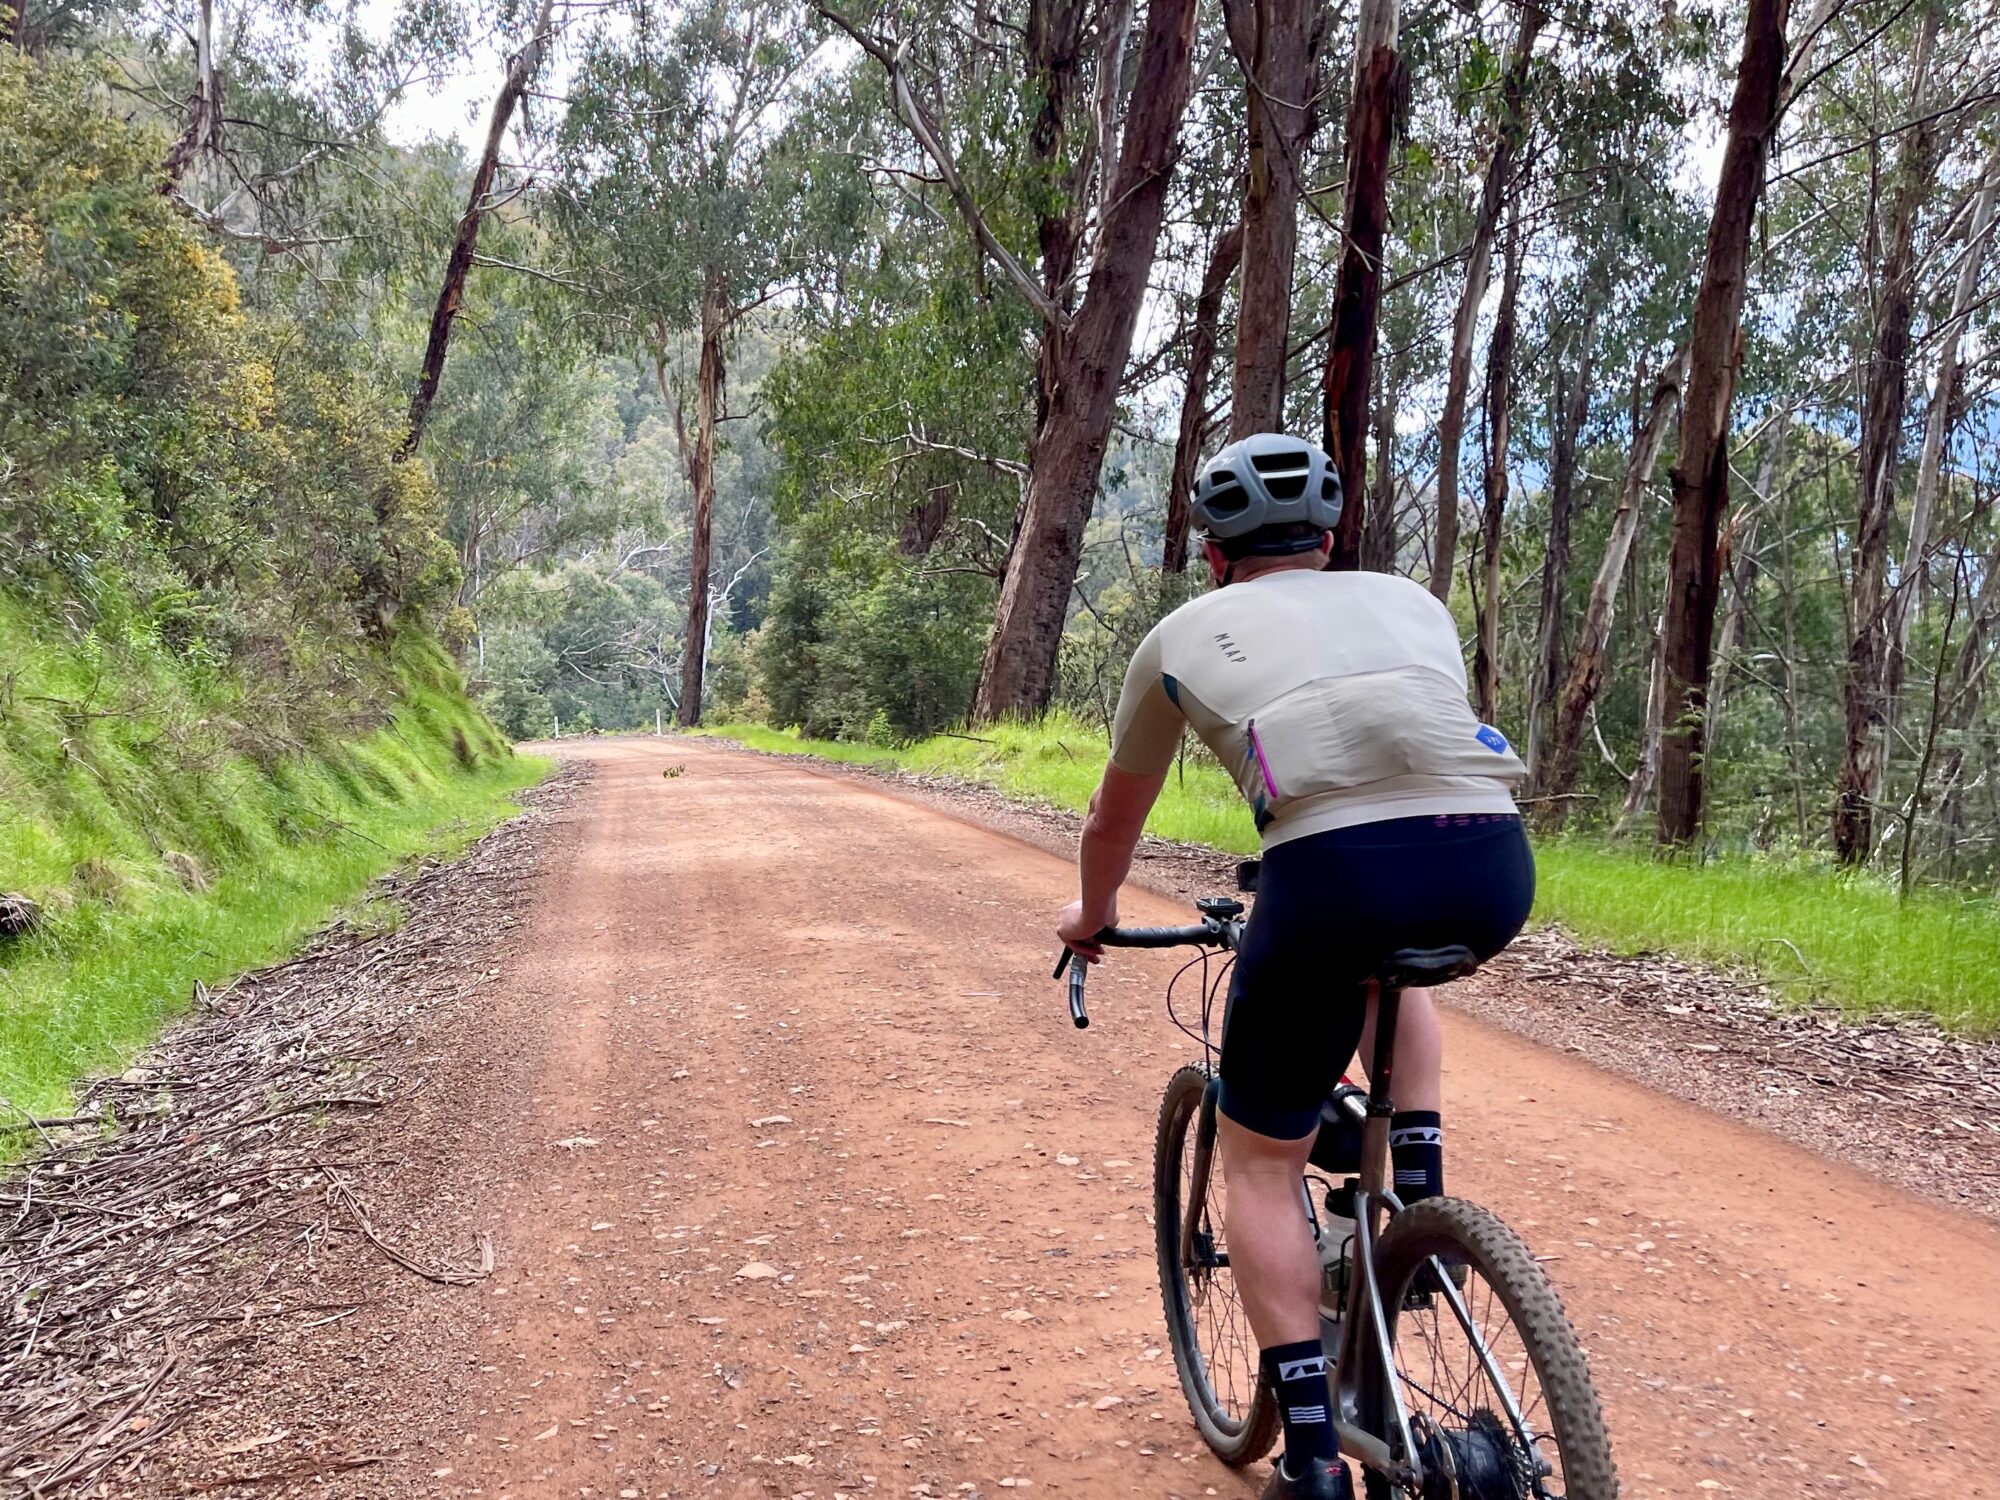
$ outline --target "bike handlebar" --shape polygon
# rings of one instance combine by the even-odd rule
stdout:
[[[1105,928],[1093,940],[1104,947],[1161,948],[1189,945],[1222,946],[1226,941],[1226,930],[1223,923],[1213,918],[1205,918],[1201,923],[1179,927]],[[1066,946],[1059,954],[1053,977],[1061,978],[1066,966],[1069,972],[1068,997],[1071,1016],[1077,1030],[1090,1026],[1083,992],[1089,961]]]

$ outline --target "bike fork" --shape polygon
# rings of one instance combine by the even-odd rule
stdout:
[[[1183,1206],[1181,1216],[1179,1256],[1184,1271],[1194,1266],[1194,1238],[1198,1216],[1205,1210],[1208,1183],[1214,1156],[1217,1108],[1221,1083],[1219,1076],[1210,1078],[1204,1091],[1197,1118],[1196,1153],[1188,1200]],[[1226,1260],[1218,1258],[1218,1264],[1226,1264]]]

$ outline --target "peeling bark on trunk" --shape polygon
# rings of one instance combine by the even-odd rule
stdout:
[[[1482,514],[1482,573],[1475,665],[1479,717],[1489,725],[1497,720],[1500,675],[1499,638],[1501,596],[1501,555],[1504,515],[1509,493],[1507,462],[1511,434],[1512,362],[1521,268],[1519,216],[1510,219],[1501,299],[1489,348],[1485,403],[1487,440],[1484,467],[1484,504]]]
[[[1084,0],[1033,0],[1029,8],[1025,42],[1028,70],[1042,97],[1029,140],[1038,170],[1047,177],[1054,197],[1062,201],[1060,207],[1043,214],[1038,225],[1041,285],[1050,303],[1068,313],[1074,304],[1071,288],[1079,245],[1083,205],[1080,194],[1055,192],[1062,170],[1070,105],[1077,85],[1088,6]],[[1063,330],[1053,319],[1044,318],[1037,360],[1036,432],[1049,420],[1065,356]]]
[[[1302,161],[1314,124],[1310,100],[1317,52],[1314,0],[1224,0],[1228,33],[1246,82],[1248,139],[1246,188],[1242,216],[1243,270],[1231,407],[1230,439],[1282,429]]]
[[[1756,547],[1761,519],[1772,503],[1792,414],[1787,410],[1774,419],[1760,458],[1755,494],[1730,525],[1724,539],[1724,553],[1730,559],[1731,595],[1716,647],[1707,709],[1706,742],[1712,754],[1730,674],[1756,587],[1759,569]]]
[[[195,83],[186,107],[186,120],[182,131],[171,146],[163,163],[164,178],[160,191],[167,194],[177,186],[189,166],[206,151],[219,147],[222,133],[220,88],[215,69],[213,0],[199,0],[195,41],[196,58]]]
[[[721,273],[711,268],[705,278],[701,317],[701,337],[697,382],[697,431],[691,451],[685,452],[692,492],[690,588],[683,647],[680,695],[676,713],[677,722],[685,728],[701,722],[703,684],[709,627],[715,444],[725,373],[722,343],[732,312]]]
[[[1459,525],[1459,468],[1477,319],[1488,288],[1492,252],[1515,152],[1526,133],[1530,105],[1525,78],[1536,40],[1548,17],[1533,0],[1522,9],[1518,31],[1503,74],[1500,112],[1488,156],[1461,295],[1454,320],[1444,403],[1437,423],[1440,446],[1437,488],[1438,507],[1430,588],[1439,599],[1448,602],[1454,583]]]
[[[1593,299],[1585,315],[1576,349],[1576,367],[1573,376],[1557,365],[1551,404],[1550,517],[1541,581],[1535,670],[1526,737],[1531,794],[1540,795],[1544,778],[1543,755],[1547,737],[1549,715],[1564,666],[1563,613],[1572,554],[1572,533],[1577,508],[1575,478],[1577,444],[1589,411],[1597,304]]]
[[[1408,75],[1398,49],[1399,0],[1360,0],[1345,143],[1345,175],[1341,259],[1337,275],[1324,383],[1323,446],[1332,458],[1347,499],[1327,567],[1352,570],[1358,567],[1365,508],[1358,501],[1365,483],[1367,429],[1379,310],[1390,151],[1401,122]]]
[[[1061,632],[1112,423],[1118,390],[1153,262],[1181,119],[1190,89],[1196,0],[1149,0],[1142,49],[1119,164],[1092,264],[1089,289],[1064,341],[1047,419],[1034,439],[1031,474],[972,710],[978,723],[1043,710],[1053,691]]]
[[[1679,455],[1672,472],[1674,504],[1664,644],[1664,735],[1660,764],[1657,839],[1665,847],[1689,846],[1698,835],[1704,810],[1703,728],[1719,583],[1717,540],[1727,502],[1730,414],[1741,343],[1740,316],[1746,288],[1749,243],[1783,100],[1789,0],[1749,0],[1744,44],[1730,114],[1717,195],[1694,313]]]
[[[1642,517],[1644,496],[1680,394],[1680,382],[1687,367],[1688,351],[1681,349],[1656,381],[1648,413],[1634,438],[1618,506],[1579,630],[1579,637],[1555,712],[1553,732],[1547,753],[1540,821],[1545,827],[1558,828],[1567,820],[1569,799],[1575,788],[1579,748],[1590,708],[1603,684],[1606,650],[1614,617],[1616,598]]]
[[[1935,121],[1913,125],[1898,158],[1886,239],[1880,250],[1881,269],[1873,345],[1864,381],[1857,479],[1858,513],[1851,553],[1851,634],[1844,694],[1844,750],[1833,824],[1834,854],[1844,864],[1865,863],[1873,847],[1875,805],[1881,794],[1889,713],[1888,557],[1895,514],[1895,476],[1907,405],[1908,363],[1914,305],[1914,238],[1917,219],[1935,172]],[[1923,11],[1912,69],[1911,112],[1920,116],[1939,10],[1934,4]]]
[[[1242,257],[1244,237],[1240,224],[1225,231],[1214,244],[1201,286],[1189,346],[1188,367],[1171,474],[1163,542],[1161,570],[1172,574],[1186,571],[1192,487],[1208,436],[1207,406],[1222,303],[1230,281]]]
[[[410,405],[406,432],[398,455],[400,460],[416,452],[445,367],[453,327],[463,296],[464,285],[473,261],[504,138],[517,106],[538,68],[553,18],[554,0],[542,0],[530,36],[522,48],[509,61],[506,76],[490,115],[488,133],[448,260],[429,329],[421,371]]]

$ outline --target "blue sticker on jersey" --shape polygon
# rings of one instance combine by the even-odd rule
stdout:
[[[1490,750],[1496,754],[1505,754],[1509,749],[1509,744],[1505,737],[1495,728],[1482,724],[1476,734],[1476,738]]]

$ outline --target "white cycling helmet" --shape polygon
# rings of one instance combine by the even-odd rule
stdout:
[[[1331,460],[1319,446],[1279,433],[1261,433],[1233,442],[1210,459],[1196,477],[1191,515],[1207,535],[1218,540],[1236,539],[1268,527],[1283,527],[1298,533],[1251,547],[1252,552],[1281,554],[1306,551],[1319,544],[1319,534],[1335,529],[1343,509],[1342,484]]]

